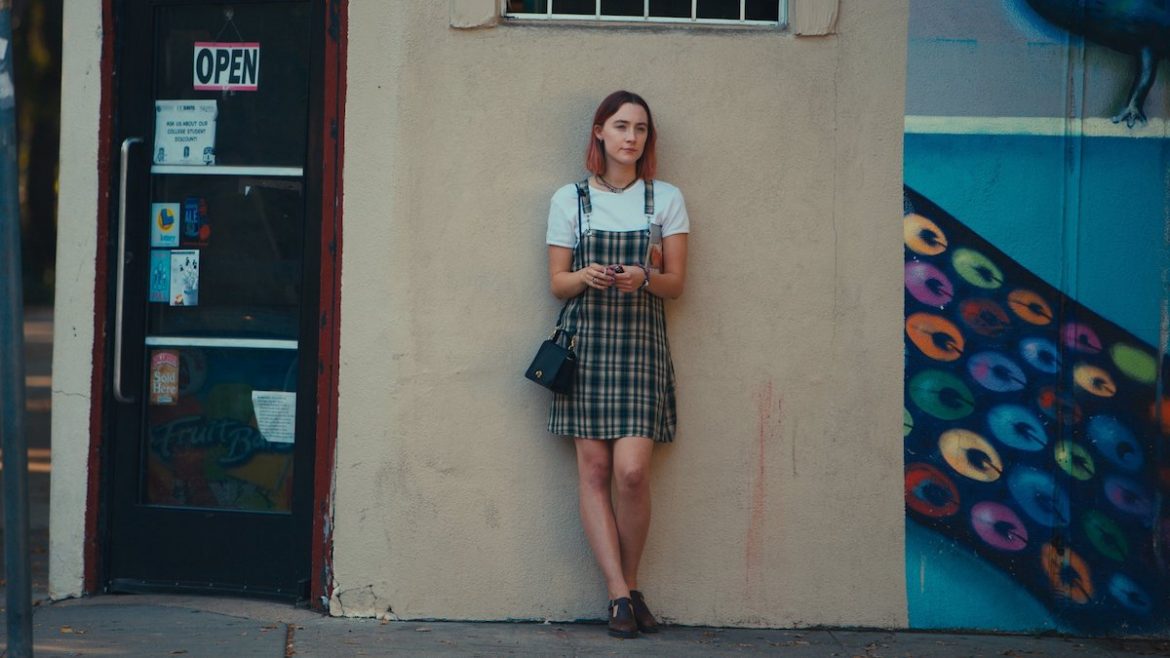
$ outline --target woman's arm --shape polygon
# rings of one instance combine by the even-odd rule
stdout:
[[[649,269],[649,282],[645,291],[663,298],[674,299],[681,296],[685,287],[687,248],[687,233],[681,233],[664,237],[663,242],[663,267],[662,271]],[[624,272],[615,275],[614,285],[622,292],[628,293],[637,291],[642,285],[646,273],[637,265],[623,265]]]
[[[559,299],[566,299],[581,294],[586,288],[591,287],[601,289],[607,288],[614,284],[614,277],[608,276],[605,267],[596,263],[591,264],[580,270],[572,271],[572,264],[573,250],[566,247],[550,245],[548,249],[550,288],[553,294]],[[640,273],[641,269],[635,268]]]

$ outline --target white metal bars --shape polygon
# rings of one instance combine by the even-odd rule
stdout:
[[[626,23],[727,26],[782,27],[787,26],[787,0],[774,0],[777,4],[777,20],[747,19],[747,0],[739,0],[739,19],[700,17],[698,11],[698,0],[691,0],[690,17],[655,15],[651,14],[651,0],[643,0],[642,16],[632,15],[606,14],[602,12],[602,0],[594,0],[594,10],[592,14],[557,12],[558,5],[564,6],[566,0],[546,0],[534,4],[543,4],[544,11],[510,11],[508,0],[501,0],[501,11],[506,18],[522,20],[576,21]],[[724,0],[731,3],[736,0]]]

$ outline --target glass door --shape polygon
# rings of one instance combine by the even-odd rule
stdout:
[[[121,3],[118,27],[116,128],[120,149],[114,289],[112,456],[108,478],[106,584],[112,590],[193,589],[304,597],[309,579],[314,427],[317,285],[320,201],[319,153],[313,154],[314,80],[317,4],[306,1],[208,2],[157,0]]]

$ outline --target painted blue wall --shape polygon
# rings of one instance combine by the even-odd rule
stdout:
[[[961,2],[912,0],[909,31],[904,183],[989,244],[986,251],[1019,264],[1011,276],[1014,285],[1024,285],[1032,275],[1068,296],[1061,304],[1115,323],[1110,341],[1145,342],[1149,354],[1159,354],[1170,283],[1170,61],[1162,57],[1161,70],[1143,107],[1151,123],[1128,128],[1108,121],[1123,108],[1134,77],[1134,57],[1064,29],[1036,14],[1028,0]],[[918,425],[906,431],[907,466],[929,464],[956,484],[963,500],[955,512],[931,516],[929,499],[908,504],[906,567],[910,625],[917,628],[1076,632],[1115,635],[1159,629],[1167,611],[1159,606],[1155,620],[1126,608],[1112,578],[1117,566],[1079,538],[1085,512],[1119,513],[1101,493],[1100,477],[1078,485],[1058,468],[1051,449],[1056,441],[1077,441],[1100,459],[1102,447],[1086,439],[1083,423],[1045,427],[1053,442],[1037,453],[1016,453],[987,433],[983,414],[1000,399],[969,381],[976,398],[971,416],[947,424],[913,403],[907,381],[907,413]],[[1005,500],[1001,482],[974,483],[940,457],[937,433],[950,427],[982,432],[1003,455],[1003,476],[1025,466],[1050,474],[1070,492],[1073,520],[1067,527],[1039,528],[1033,525],[1026,560],[1004,558],[972,535],[968,521],[972,500]],[[1170,456],[1158,446],[1167,441],[1146,412],[1156,386],[1108,401],[1082,399],[1087,413],[1115,413],[1137,428],[1149,468],[1134,474],[1142,488],[1170,496],[1170,482],[1157,469],[1170,470]],[[1061,535],[1093,567],[1093,594],[1087,603],[1072,602],[1035,573],[1041,561],[1030,553]],[[940,365],[906,339],[908,375],[934,368],[967,378],[969,353]],[[1160,515],[1126,529],[1137,550],[1151,555],[1160,535],[1170,533],[1170,518]],[[1159,605],[1168,597],[1162,582],[1165,569],[1134,553],[1142,566],[1120,565],[1120,575],[1136,568]],[[1099,0],[1097,9],[1147,4],[1157,30],[1170,25],[1170,7],[1140,0]],[[1016,401],[1042,417],[1032,388],[1037,373],[1029,370],[1029,388]],[[907,259],[936,264],[946,273],[947,254],[933,256],[907,251]],[[955,303],[933,312],[969,332],[956,308]],[[1014,359],[1007,346],[967,333],[983,349],[999,349]],[[907,294],[907,315],[924,310],[920,301]],[[1071,372],[1062,371],[1052,380],[1073,389]],[[1088,135],[1065,136],[1063,128],[1084,126]],[[1124,405],[1128,411],[1113,411],[1109,404]],[[913,496],[908,469],[907,499]],[[1121,11],[1109,20],[1127,20]]]
[[[1074,180],[1066,176],[1066,147],[1072,139],[1052,136],[906,134],[904,182],[932,200],[1039,277],[1149,343],[1159,345],[1161,303],[1168,295],[1162,272],[1169,264],[1165,233],[1170,218],[1170,186],[1166,185],[1170,162],[1170,139],[1080,137],[1080,173]],[[1080,208],[1066,206],[1066,194],[1075,195]]]
[[[910,627],[920,629],[974,629],[1004,632],[1033,632],[1047,630],[1062,632],[1076,632],[1072,628],[1062,625],[1050,615],[1047,609],[1009,575],[984,561],[970,548],[958,546],[952,538],[934,532],[908,519],[906,526],[906,571]]]

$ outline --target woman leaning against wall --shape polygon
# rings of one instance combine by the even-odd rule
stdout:
[[[548,430],[574,439],[577,457],[580,514],[585,533],[607,584],[609,633],[619,638],[657,631],[657,623],[639,587],[638,569],[650,522],[650,459],[655,444],[672,442],[676,426],[674,373],[666,333],[663,300],[677,298],[684,290],[689,221],[681,192],[675,186],[654,179],[656,133],[649,105],[637,94],[622,90],[605,97],[594,114],[586,157],[587,179],[558,189],[551,200],[547,233],[550,285],[555,297],[567,300],[561,320],[566,334],[574,337],[579,364],[571,391],[553,396]]]

